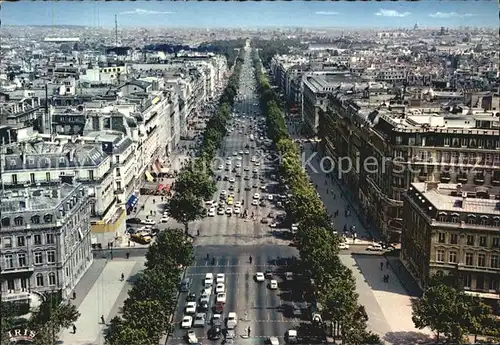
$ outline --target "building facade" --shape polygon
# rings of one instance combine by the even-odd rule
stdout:
[[[500,187],[487,188],[480,186],[473,187],[460,184],[432,182],[412,183],[404,199],[404,230],[402,234],[401,251],[402,260],[423,287],[427,286],[431,277],[436,275],[456,277],[461,287],[468,293],[477,295],[490,302],[496,312],[500,312]]]
[[[33,295],[45,292],[61,291],[63,298],[69,296],[81,277],[92,263],[90,219],[90,205],[87,189],[81,184],[68,184],[64,183],[56,187],[35,187],[5,191],[2,196],[0,224],[1,252],[1,290],[3,302],[29,302],[37,298]]]

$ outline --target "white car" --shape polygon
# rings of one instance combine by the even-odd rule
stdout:
[[[213,284],[213,280],[214,278],[212,273],[207,273],[204,280],[204,285],[205,287],[210,286],[210,288]]]
[[[224,293],[221,293],[217,294],[216,301],[216,303],[226,303],[226,293],[222,292]]]
[[[194,314],[196,311],[197,303],[193,301],[189,302],[187,302],[185,308],[185,314]]]
[[[218,170],[223,170],[224,169],[223,165],[219,165],[217,169]]]
[[[250,171],[250,168],[248,167],[244,167],[244,171],[246,172]]]
[[[237,156],[238,154],[238,152],[234,151],[233,154],[233,156]]]
[[[161,223],[167,223],[169,221],[169,217],[167,216],[163,216],[160,220]]]
[[[265,276],[263,272],[258,272],[255,274],[255,278],[257,282],[264,282],[265,280]]]
[[[225,287],[224,283],[218,283],[215,288],[215,290],[216,294],[223,293],[224,293],[225,289]]]
[[[260,171],[259,170],[258,168],[254,168],[253,170],[252,168],[252,173],[256,174]]]
[[[230,160],[226,160],[226,163],[224,163],[228,166],[230,166],[232,164]]]
[[[260,166],[260,161],[257,161],[255,162],[254,163],[255,166]]]
[[[196,336],[195,332],[193,330],[189,330],[186,335],[187,340],[188,344],[197,344],[199,342],[197,337]]]
[[[229,178],[229,182],[232,183],[236,182],[235,181],[235,179],[236,178],[233,177]]]
[[[226,208],[225,214],[226,213],[228,215],[232,215],[233,211],[233,209],[231,208]]]
[[[271,228],[277,228],[277,223],[274,222],[269,225]]]
[[[226,196],[227,195],[227,191],[226,190],[222,190],[220,193],[221,196]]]
[[[340,243],[338,247],[340,250],[349,249],[349,245],[347,243],[343,242],[344,243]]]
[[[257,160],[255,156],[252,156],[251,161],[251,162],[255,162]]]
[[[216,212],[215,208],[211,208],[208,212],[208,216],[211,217],[215,217],[216,213]]]
[[[269,284],[269,288],[272,290],[277,290],[278,288],[278,284],[277,280],[271,280]]]
[[[241,161],[243,159],[242,156],[238,156],[237,159],[239,161]],[[242,154],[242,153],[241,152],[241,154]]]
[[[195,315],[193,326],[196,327],[204,327],[206,323],[206,313],[199,313]]]
[[[239,163],[236,163],[235,167],[237,168],[241,168],[241,163],[237,162]]]
[[[223,273],[218,273],[216,276],[216,283],[224,283],[225,281],[225,274]]]
[[[225,213],[225,212],[224,208],[220,208],[217,210],[217,214],[220,215],[224,215]]]
[[[257,199],[256,200],[260,199],[260,194],[259,193],[255,193],[253,196],[253,199]]]
[[[258,206],[259,204],[259,200],[255,199],[253,201],[252,199],[251,205],[254,206]]]
[[[368,246],[367,250],[370,251],[383,251],[383,246],[378,243],[373,243],[369,246]]]
[[[237,153],[239,153],[239,155],[243,155],[245,153],[241,150]]]
[[[273,200],[273,195],[271,194],[270,193],[267,197],[268,200],[271,201]]]
[[[205,205],[208,207],[212,207],[215,203],[216,205],[216,201],[214,200],[207,200],[209,201],[205,201]]]
[[[186,329],[192,328],[193,320],[192,316],[186,315],[185,315],[182,320],[181,323],[181,328]]]
[[[245,155],[249,155],[250,154],[249,150],[245,150],[244,153]]]
[[[150,219],[145,219],[141,221],[141,224],[150,225],[154,225],[157,223],[154,220]]]
[[[234,329],[237,325],[237,314],[234,312],[229,312],[228,315],[226,323],[227,328],[230,329]]]
[[[237,201],[234,205],[234,207],[236,207],[241,208],[242,206],[242,202],[241,201]]]
[[[241,208],[237,207],[235,207],[233,211],[234,214],[240,214],[241,212]]]

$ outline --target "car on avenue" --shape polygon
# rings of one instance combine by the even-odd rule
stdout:
[[[193,326],[194,327],[204,327],[206,323],[206,313],[200,313],[196,314],[194,319]]]
[[[181,328],[186,329],[191,328],[193,323],[193,319],[192,316],[186,315],[185,315],[182,320],[181,323]]]
[[[263,272],[257,272],[255,275],[255,280],[258,282],[264,282],[265,280],[265,276]]]
[[[226,303],[226,293],[224,292],[220,293],[218,293],[216,299],[216,303]]]
[[[271,280],[269,284],[269,289],[273,290],[277,290],[278,288],[278,284],[277,280]]]
[[[225,274],[223,273],[218,273],[216,276],[216,281],[217,285],[219,283],[224,283],[225,281]]]
[[[238,318],[236,312],[229,312],[228,315],[226,322],[226,325],[228,329],[232,329],[236,328]]]
[[[215,288],[215,292],[216,294],[223,293],[225,291],[225,287],[224,283],[218,283]]]
[[[196,302],[192,301],[191,302],[187,302],[185,308],[185,314],[194,314],[196,312],[197,304]]]

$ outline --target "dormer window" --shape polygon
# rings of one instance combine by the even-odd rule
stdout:
[[[44,218],[44,222],[47,223],[48,223],[52,222],[53,218],[54,217],[50,214],[45,214],[43,218]]]
[[[16,160],[12,159],[10,161],[10,165],[13,166],[17,165],[16,164]]]
[[[16,217],[14,220],[15,226],[22,226],[24,222],[22,217],[18,216],[20,217]]]
[[[37,215],[35,215],[31,217],[31,222],[34,224],[39,224],[40,222],[40,217]]]
[[[28,164],[31,165],[35,164],[34,163],[34,159],[30,157],[28,160]]]

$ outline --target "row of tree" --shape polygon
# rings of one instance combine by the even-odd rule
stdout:
[[[446,338],[446,342],[460,344],[469,342],[467,335],[474,335],[474,343],[477,343],[477,335],[486,335],[495,339],[497,344],[500,339],[500,320],[492,315],[492,311],[490,306],[482,302],[479,297],[469,295],[464,293],[457,282],[436,275],[432,280],[422,297],[412,301],[412,320],[417,328],[422,329],[427,327],[436,333],[438,342],[441,335]]]
[[[295,48],[302,49],[306,48],[307,44],[302,43],[300,39],[294,38],[289,38],[285,39],[274,40],[258,39],[252,39],[252,47],[259,49],[259,54],[262,61],[265,67],[269,67],[272,58],[276,55],[281,55],[290,53],[291,49]]]
[[[211,199],[216,190],[211,164],[227,132],[226,125],[230,117],[232,107],[239,88],[239,81],[243,60],[240,53],[232,74],[219,100],[219,105],[217,110],[214,115],[210,118],[203,133],[203,140],[198,157],[191,160],[190,164],[186,165],[181,171],[173,187],[174,194],[169,203],[169,210],[170,216],[180,223],[184,225],[185,234],[189,236],[189,223],[204,217],[204,212],[203,201]]]
[[[311,279],[311,283],[317,305],[321,305],[321,313],[323,321],[330,324],[332,335],[342,339],[346,344],[375,344],[380,343],[380,339],[366,330],[367,315],[363,306],[358,303],[358,295],[355,290],[355,281],[351,271],[341,263],[338,255],[340,239],[334,232],[324,205],[302,166],[298,147],[289,136],[284,116],[276,101],[278,97],[272,89],[268,79],[264,72],[259,54],[255,53],[253,58],[260,95],[261,106],[266,117],[268,137],[273,140],[275,147],[282,159],[279,169],[282,180],[289,192],[290,197],[285,207],[290,222],[298,224],[297,240],[299,249],[301,270]]]
[[[173,328],[171,317],[176,307],[178,285],[185,267],[191,264],[193,260],[193,249],[192,242],[184,236],[182,230],[174,229],[167,229],[158,234],[155,243],[151,245],[146,255],[146,262],[144,271],[139,274],[123,306],[121,315],[113,318],[110,323],[105,335],[106,343],[110,345],[121,345],[126,344],[149,345],[157,344],[163,335]]]

